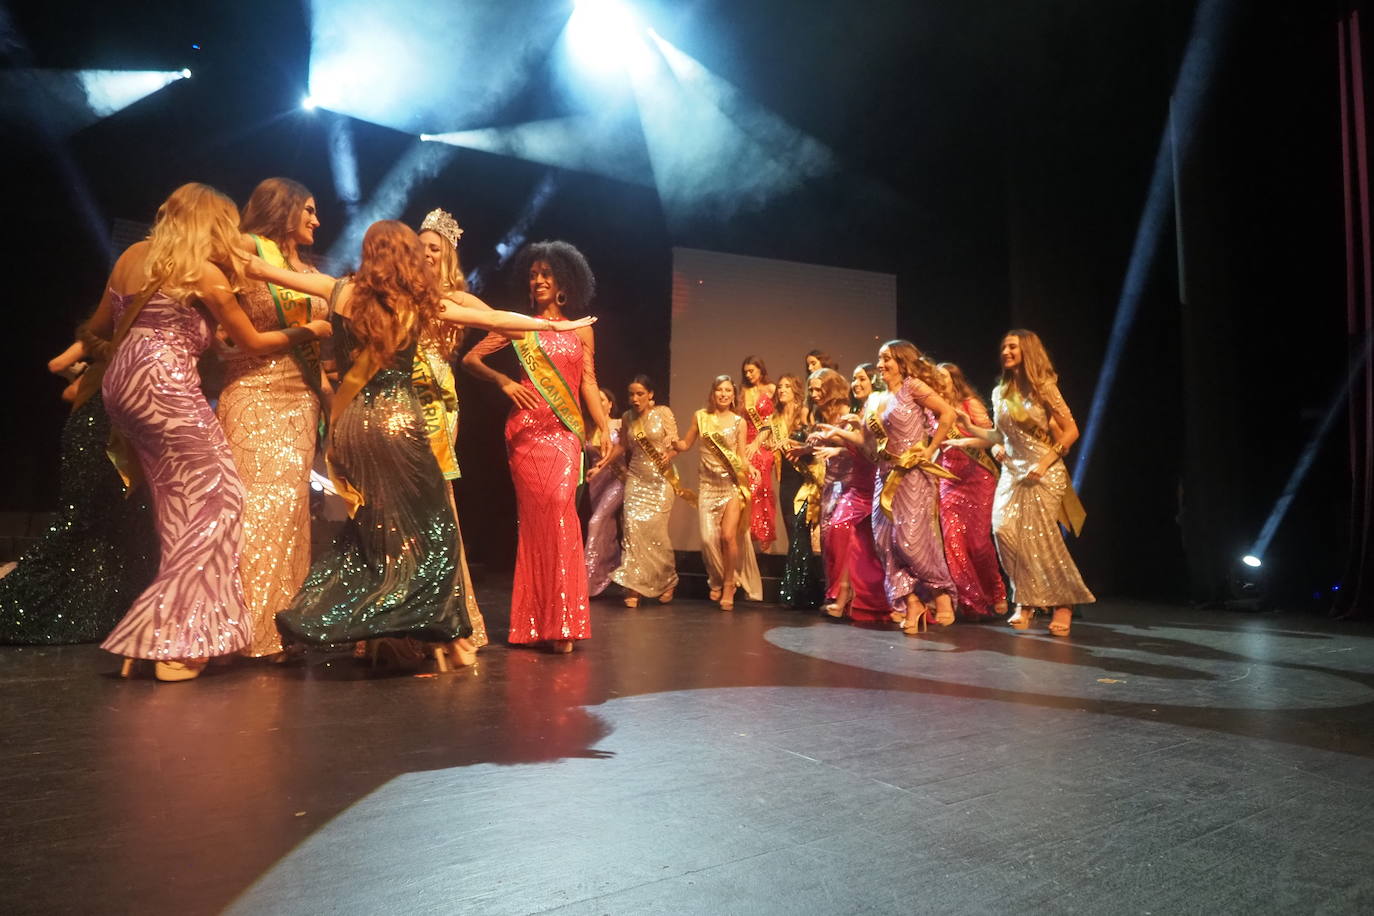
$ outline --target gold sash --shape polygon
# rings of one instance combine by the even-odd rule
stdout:
[[[698,410],[694,416],[703,442],[710,445],[714,451],[729,468],[734,479],[736,490],[742,500],[739,527],[741,532],[747,531],[750,524],[751,489],[749,483],[749,473],[743,461],[727,443],[716,427],[715,421],[711,413],[705,410]]]
[[[1086,520],[1086,512],[1068,474],[1068,467],[1066,462],[1065,467],[1067,486],[1062,498],[1057,518],[1058,522],[1078,537]],[[1032,436],[1053,451],[1055,444],[1047,429],[1037,426],[1031,428]],[[1056,460],[1063,463],[1063,456],[1059,455]]]
[[[266,286],[275,305],[281,328],[304,327],[311,319],[311,296],[267,282]],[[321,381],[320,343],[317,339],[293,346],[289,352],[299,369],[306,384],[314,394],[322,408],[325,402]],[[292,269],[274,240],[252,234],[259,256],[270,265],[284,269]],[[317,423],[317,440],[323,444],[327,433],[327,418],[321,409]]]
[[[802,473],[804,480],[797,492],[793,502],[792,513],[794,517],[805,505],[806,509],[806,524],[813,527],[819,519],[821,498],[825,474],[825,461],[813,456],[805,462],[792,461],[793,466]]]
[[[896,493],[901,481],[908,472],[918,469],[930,476],[947,479],[958,479],[956,475],[921,455],[929,445],[925,441],[918,443],[899,456],[887,451],[885,440],[877,457],[891,461],[892,467],[885,479],[880,496],[880,503],[884,512],[890,519],[893,515],[892,508]]]
[[[380,367],[370,353],[364,350],[346,373],[333,397],[330,414],[330,425],[336,424],[361,390],[368,384]],[[354,517],[358,508],[366,503],[363,495],[347,478],[347,470],[338,464],[332,450],[333,440],[332,435],[328,441],[325,452],[326,471],[337,493],[346,503],[349,517]],[[342,278],[335,283],[329,302],[330,313],[334,312],[335,304],[341,291],[348,281]]]
[[[442,386],[422,347],[418,346],[412,368],[412,387],[418,399],[425,425],[425,432],[441,471],[446,479],[455,479],[461,477],[447,419],[448,413],[457,411],[456,393]]]
[[[642,417],[634,417],[630,424],[630,435],[650,460],[658,471],[671,486],[677,496],[694,506],[698,504],[697,494],[683,487],[676,469],[671,463],[649,440],[643,428]]]
[[[580,442],[586,441],[585,427],[580,407],[573,391],[554,364],[542,349],[535,331],[529,331],[521,338],[513,341],[513,347],[523,367],[537,390],[563,425],[577,436]],[[585,457],[579,470],[579,485],[584,481]]]
[[[124,482],[127,496],[143,482],[144,478],[137,456],[131,445],[122,433],[112,425],[106,453]],[[130,331],[136,318],[158,288],[155,284],[151,289],[146,289],[139,292],[125,309],[115,329],[110,348],[111,359]],[[74,411],[99,391],[110,361],[93,361],[80,377],[76,396],[73,403]]]

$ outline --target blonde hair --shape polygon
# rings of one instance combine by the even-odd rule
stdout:
[[[432,229],[423,229],[417,235],[428,233],[438,236],[443,243],[436,271],[436,278],[441,295],[456,292],[465,292],[468,288],[457,249],[440,233]],[[445,361],[451,362],[461,344],[465,329],[460,325],[440,319],[435,319],[427,323],[422,333],[422,344],[437,351]]]
[[[1003,335],[1003,341],[1010,337],[1017,337],[1022,358],[1020,366],[1010,369],[1003,369],[997,395],[1006,403],[1013,418],[1019,421],[1027,419],[1023,401],[1028,399],[1043,406],[1048,401],[1047,392],[1057,384],[1058,378],[1050,357],[1040,338],[1032,331],[1024,329],[1011,329]]]
[[[178,187],[160,206],[148,238],[149,248],[144,264],[144,291],[156,289],[185,307],[199,297],[198,288],[206,261],[214,263],[222,269],[229,281],[232,292],[238,293],[242,279],[238,264],[232,254],[239,243],[239,211],[231,199],[208,185],[192,182]]]
[[[804,386],[798,377],[789,373],[781,376],[776,383],[779,390],[784,384],[789,385],[793,393],[793,399],[788,406],[778,406],[775,399],[775,407],[785,423],[789,434],[809,422],[808,414],[805,404],[805,400],[807,396]]]

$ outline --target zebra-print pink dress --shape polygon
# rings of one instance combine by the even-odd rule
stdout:
[[[151,494],[160,544],[160,562],[157,576],[103,643],[102,648],[126,657],[164,660],[204,658],[232,653],[249,645],[253,637],[238,570],[244,491],[223,431],[201,390],[196,360],[212,340],[214,322],[202,307],[182,307],[159,291],[147,302],[113,358],[101,383],[105,406],[114,427],[124,434],[138,455]],[[133,297],[112,292],[115,323]]]

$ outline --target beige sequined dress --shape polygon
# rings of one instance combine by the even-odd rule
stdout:
[[[1061,504],[1069,485],[1069,475],[1063,459],[1054,462],[1038,483],[1024,479],[1051,448],[1045,441],[1049,425],[1046,407],[1025,399],[1018,404],[1022,420],[1013,415],[1013,403],[1003,398],[1000,385],[993,395],[994,421],[1005,452],[993,506],[993,528],[999,556],[1011,584],[1013,602],[1028,607],[1054,608],[1095,602],[1095,598],[1085,585],[1071,557],[1057,520]],[[1049,395],[1050,407],[1067,413],[1067,407],[1056,387]]]
[[[675,557],[668,529],[675,493],[671,485],[635,439],[635,426],[640,425],[649,444],[662,455],[668,452],[678,437],[675,417],[667,406],[655,406],[640,419],[631,411],[626,413],[622,422],[622,440],[629,454],[623,506],[623,549],[621,565],[612,575],[612,580],[636,594],[658,597],[675,587],[678,579],[675,567]]]
[[[309,477],[315,456],[320,405],[290,351],[260,357],[231,351],[224,357],[225,383],[216,410],[246,492],[240,571],[254,639],[243,655],[264,656],[282,651],[282,643],[273,617],[288,607],[305,578],[311,562]],[[276,307],[265,282],[251,282],[239,295],[240,305],[259,332],[282,329]],[[323,300],[312,299],[311,318],[325,318],[327,310]]]
[[[698,507],[703,559],[707,571],[709,587],[714,590],[722,588],[724,567],[723,553],[720,547],[723,515],[730,504],[742,501],[730,467],[704,438],[706,432],[719,432],[725,444],[740,457],[746,440],[744,419],[732,413],[721,416],[701,412],[697,414],[699,424],[711,424],[711,428],[698,428],[704,439],[699,443],[700,457],[698,487]],[[748,507],[740,507],[744,524],[736,527],[738,554],[735,581],[750,600],[762,601],[761,577],[750,536]]]

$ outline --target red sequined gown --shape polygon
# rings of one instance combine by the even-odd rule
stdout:
[[[750,531],[755,541],[762,545],[772,543],[776,537],[773,487],[775,454],[770,448],[759,447],[750,460],[750,464],[760,472],[751,483]],[[770,398],[757,388],[745,388],[744,393],[744,416],[746,428],[746,446],[753,444],[760,434],[760,430],[750,415],[749,407],[753,407],[760,420],[766,424],[774,412],[774,405]]]
[[[1006,595],[992,533],[992,509],[998,478],[961,447],[944,447],[938,460],[944,468],[957,475],[957,480],[939,480],[940,518],[947,564],[957,592],[958,613],[966,619],[985,619],[999,614],[998,604],[1005,605]],[[975,399],[967,399],[961,406],[979,427],[992,428],[992,422],[982,404]],[[963,430],[955,430],[954,437],[965,435]]]
[[[590,634],[588,583],[576,499],[583,447],[576,434],[568,430],[541,397],[537,409],[513,409],[505,428],[508,455],[517,501],[519,535],[513,587],[509,641],[519,643],[589,638]],[[583,344],[575,331],[539,331],[538,342],[579,401],[584,362]],[[519,382],[531,391],[537,390],[526,375]]]

